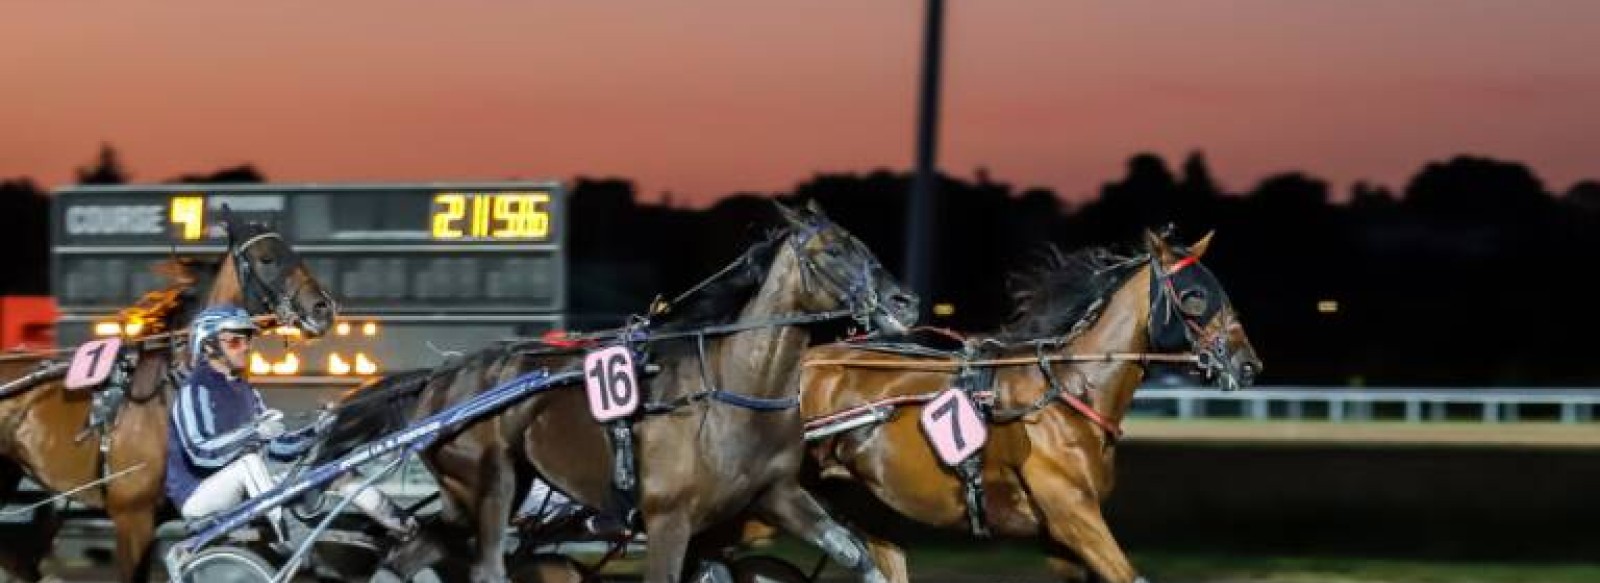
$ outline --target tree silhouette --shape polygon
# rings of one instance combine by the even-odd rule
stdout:
[[[1585,211],[1592,212],[1600,212],[1600,181],[1586,180],[1576,184],[1565,194],[1565,200],[1568,204]]]
[[[1444,163],[1429,163],[1406,187],[1406,204],[1425,215],[1441,218],[1488,221],[1492,222],[1508,217],[1525,216],[1547,205],[1550,201],[1541,181],[1524,165],[1475,156],[1458,156]]]
[[[103,143],[95,159],[91,164],[77,169],[77,183],[84,185],[114,185],[127,183],[129,176],[123,167],[116,149],[108,143]]]
[[[253,164],[246,163],[239,165],[220,169],[210,173],[190,174],[184,174],[167,182],[193,184],[231,184],[262,183],[266,181],[265,177]]]
[[[1380,185],[1373,185],[1364,181],[1358,181],[1351,187],[1350,205],[1351,209],[1366,210],[1386,210],[1394,206],[1398,201],[1389,189]]]
[[[1204,262],[1224,283],[1268,369],[1263,382],[1343,384],[1356,377],[1369,384],[1470,384],[1592,383],[1600,369],[1586,353],[1585,330],[1600,329],[1600,311],[1582,309],[1590,299],[1582,286],[1561,284],[1559,275],[1590,263],[1593,248],[1600,247],[1600,180],[1580,181],[1557,199],[1524,164],[1465,155],[1424,165],[1405,184],[1403,199],[1382,186],[1358,181],[1345,204],[1332,203],[1328,182],[1300,171],[1269,176],[1242,194],[1225,193],[1202,152],[1189,153],[1176,176],[1161,157],[1143,152],[1128,159],[1125,175],[1104,185],[1098,198],[1074,207],[1046,188],[1014,189],[982,168],[970,180],[938,175],[935,294],[923,301],[954,302],[957,314],[928,323],[970,330],[991,329],[1008,314],[1007,273],[1036,265],[1047,242],[1063,247],[1137,244],[1141,230],[1175,223],[1179,240],[1191,241],[1212,227],[1219,233]],[[570,276],[568,324],[581,329],[615,325],[620,317],[643,311],[652,296],[683,291],[728,261],[775,222],[769,193],[737,193],[702,211],[638,202],[634,184],[626,179],[580,177],[572,181],[567,234]],[[830,217],[859,237],[892,272],[900,273],[909,173],[882,170],[815,175],[777,197],[795,202],[814,198]],[[48,201],[30,181],[0,182],[0,216],[37,218],[0,232],[0,241],[16,260],[0,281],[5,293],[40,293],[47,284]],[[128,176],[110,145],[78,173],[82,183],[119,183]],[[263,179],[254,167],[245,165],[175,178],[184,182],[249,182]],[[1316,305],[1327,298],[1339,302],[1337,314],[1321,314]]]
[[[6,250],[8,267],[0,271],[0,294],[17,294],[40,295],[48,293],[49,222],[45,219],[49,216],[49,198],[31,181],[26,179],[0,180],[0,216],[9,217],[6,229],[0,229],[0,247]]]

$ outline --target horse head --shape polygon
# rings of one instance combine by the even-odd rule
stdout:
[[[806,288],[803,308],[811,311],[850,310],[857,321],[864,326],[896,334],[906,332],[918,319],[918,298],[907,290],[884,268],[873,253],[853,235],[827,218],[815,200],[798,209],[775,202],[788,227],[786,241],[800,264],[802,283]]]
[[[1158,352],[1191,352],[1199,358],[1198,365],[1209,380],[1230,391],[1251,385],[1264,366],[1249,340],[1236,311],[1219,279],[1199,261],[1211,244],[1214,232],[1208,233],[1193,245],[1182,247],[1172,245],[1162,237],[1148,231],[1145,236],[1151,273],[1148,335],[1151,349]]]
[[[319,337],[330,328],[337,314],[337,305],[328,290],[318,281],[292,246],[272,227],[252,222],[237,221],[230,218],[226,223],[228,242],[228,261],[233,266],[245,310],[253,314],[274,314],[281,325],[296,325],[309,337]]]

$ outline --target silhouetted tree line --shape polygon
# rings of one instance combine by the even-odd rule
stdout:
[[[935,292],[927,301],[953,304],[956,314],[929,323],[969,330],[991,330],[1009,315],[1008,274],[1036,264],[1047,244],[1068,250],[1088,245],[1136,245],[1141,229],[1174,225],[1179,239],[1192,241],[1214,228],[1218,237],[1204,261],[1224,283],[1267,367],[1264,382],[1322,384],[1600,384],[1600,363],[1587,353],[1589,330],[1600,330],[1600,315],[1589,308],[1591,249],[1600,248],[1600,182],[1584,181],[1560,196],[1552,193],[1525,165],[1469,155],[1427,164],[1398,192],[1360,182],[1336,205],[1327,182],[1299,172],[1269,176],[1243,192],[1225,192],[1213,177],[1202,154],[1195,153],[1174,172],[1162,158],[1142,153],[1129,160],[1126,175],[1103,186],[1097,199],[1074,209],[1048,189],[1016,189],[979,171],[973,180],[940,177]],[[819,174],[785,194],[736,194],[700,211],[636,203],[630,181],[579,177],[573,184],[572,237],[575,312],[595,313],[638,311],[652,293],[684,289],[731,257],[773,220],[766,198],[817,199],[834,219],[860,237],[896,274],[901,272],[909,173]],[[1337,313],[1320,312],[1322,301],[1337,301]]]
[[[1204,262],[1222,279],[1267,367],[1264,382],[1322,384],[1600,384],[1600,367],[1588,353],[1586,335],[1600,329],[1600,318],[1591,307],[1591,249],[1600,248],[1600,182],[1586,181],[1557,196],[1522,164],[1467,155],[1425,165],[1397,194],[1383,187],[1358,182],[1343,203],[1333,203],[1327,182],[1298,172],[1269,176],[1244,192],[1227,192],[1214,180],[1203,156],[1196,152],[1174,172],[1163,158],[1143,153],[1130,158],[1125,176],[1102,186],[1098,199],[1074,208],[1048,189],[1016,189],[979,170],[973,180],[939,177],[935,293],[925,302],[953,304],[955,314],[928,323],[967,330],[992,330],[1009,315],[1008,274],[1036,265],[1048,244],[1067,250],[1089,245],[1136,245],[1141,229],[1174,225],[1179,239],[1192,241],[1213,228],[1218,236]],[[818,174],[787,193],[737,193],[701,210],[638,202],[634,185],[626,179],[580,177],[571,182],[570,243],[571,320],[576,327],[613,325],[620,315],[642,312],[656,293],[670,297],[716,270],[777,223],[768,198],[817,199],[829,215],[871,247],[891,270],[901,273],[909,174],[877,170],[866,174]],[[30,180],[0,181],[0,212],[9,217],[37,217],[0,232],[12,260],[0,285],[3,293],[48,293],[47,199]],[[106,147],[94,163],[77,172],[82,183],[117,183],[129,179],[113,151]],[[249,165],[172,178],[169,182],[260,182],[262,174]],[[1321,301],[1338,302],[1335,314],[1318,311]]]

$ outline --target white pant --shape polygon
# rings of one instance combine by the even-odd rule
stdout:
[[[246,453],[202,481],[179,510],[185,518],[194,519],[232,508],[246,499],[258,496],[276,486],[279,479],[271,475],[259,453]],[[412,521],[402,515],[385,496],[374,487],[357,492],[360,479],[347,479],[337,488],[340,495],[351,499],[351,504],[359,508],[385,527],[397,531],[409,530]],[[282,526],[282,507],[275,507],[267,512],[275,528]]]

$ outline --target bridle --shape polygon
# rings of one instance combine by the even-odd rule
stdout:
[[[872,281],[873,262],[863,261],[860,269],[842,277],[832,271],[826,270],[804,250],[810,241],[818,236],[822,228],[808,222],[793,227],[801,231],[788,239],[791,250],[801,267],[801,284],[803,289],[809,292],[813,286],[812,279],[820,280],[834,300],[845,307],[844,312],[864,330],[872,330],[874,326],[872,315],[883,309],[880,296]]]
[[[1198,264],[1198,257],[1192,255],[1181,258],[1165,269],[1161,266],[1156,255],[1152,254],[1150,259],[1151,279],[1151,307],[1147,329],[1151,350],[1158,352],[1190,352],[1198,358],[1196,365],[1208,379],[1229,374],[1225,327],[1208,327],[1203,324],[1215,317],[1224,304],[1219,286],[1207,285],[1204,271],[1188,270]],[[1196,291],[1205,294],[1219,294],[1217,298],[1204,298],[1205,305],[1202,310],[1192,311],[1184,307],[1182,294]],[[1181,283],[1184,291],[1178,292]]]
[[[294,325],[300,321],[301,317],[294,304],[294,299],[301,290],[299,284],[289,285],[289,276],[302,262],[301,257],[284,243],[279,233],[267,232],[250,238],[230,250],[238,281],[248,310],[253,312],[264,311],[273,313],[281,325]],[[281,255],[278,273],[269,280],[263,276],[247,254],[249,248],[268,239],[278,241],[284,251]],[[319,293],[331,308],[334,303],[333,299],[324,290]]]

